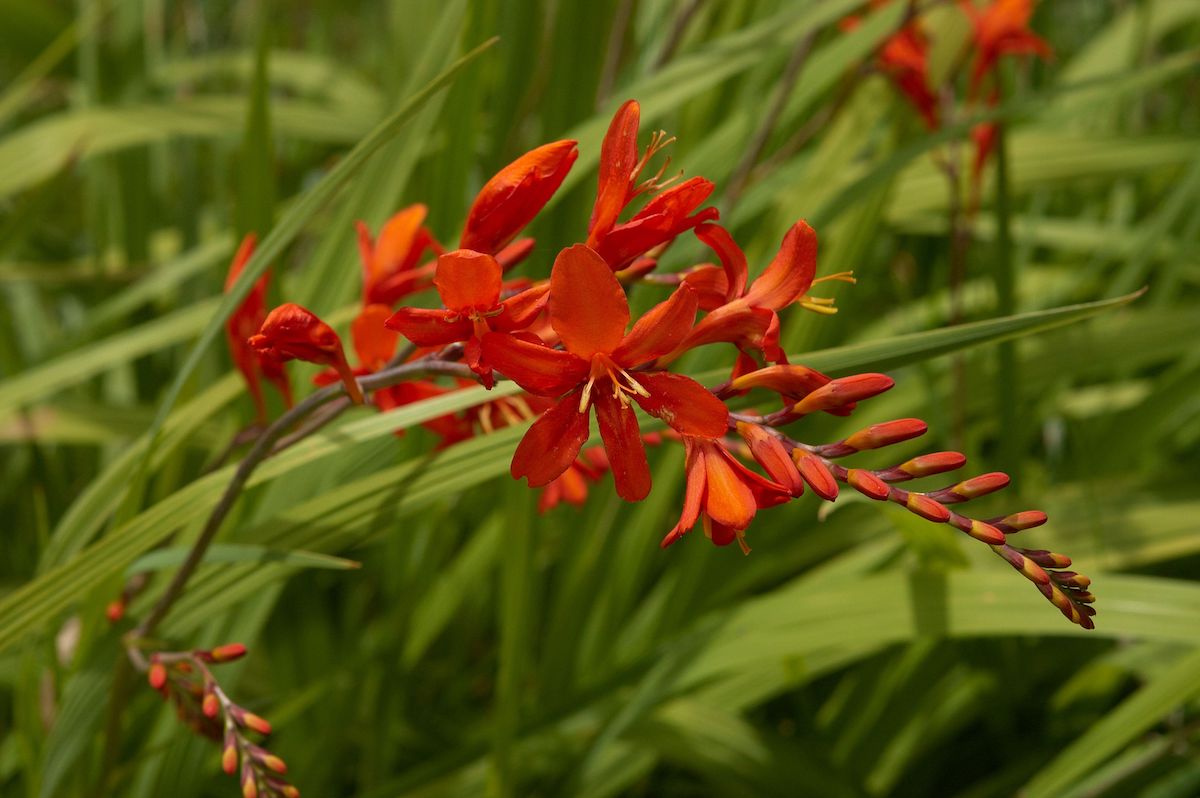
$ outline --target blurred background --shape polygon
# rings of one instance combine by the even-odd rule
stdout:
[[[808,218],[821,238],[820,274],[854,269],[858,285],[835,285],[838,315],[785,314],[785,349],[831,371],[863,369],[854,346],[869,345],[898,386],[848,419],[806,420],[805,440],[831,441],[870,422],[918,415],[932,430],[906,452],[961,448],[975,473],[1006,469],[1015,483],[973,515],[1045,508],[1052,520],[1021,543],[1066,553],[1096,582],[1097,630],[1074,628],[1002,562],[954,531],[851,495],[824,507],[812,495],[759,516],[748,534],[753,554],[711,547],[698,532],[664,553],[657,543],[679,515],[683,454],[671,444],[652,451],[655,491],[642,505],[622,504],[606,478],[585,504],[537,513],[537,496],[505,474],[515,436],[472,441],[431,459],[428,432],[356,434],[357,414],[254,484],[222,531],[223,559],[203,567],[160,633],[178,649],[242,640],[252,655],[221,669],[225,689],[277,727],[271,743],[305,796],[575,795],[1060,796],[1200,795],[1200,290],[1200,4],[1193,0],[1059,0],[1039,4],[1030,23],[1055,56],[1002,59],[995,108],[967,103],[971,21],[955,3],[919,4],[943,126],[932,132],[878,67],[878,49],[906,20],[902,1],[841,25],[863,2],[801,0],[405,1],[0,0],[0,734],[2,796],[229,796],[239,787],[219,771],[219,747],[190,733],[142,682],[114,681],[126,619],[110,626],[103,611],[132,572],[173,568],[224,484],[204,478],[254,411],[221,343],[207,347],[152,443],[156,412],[217,308],[232,250],[244,231],[290,230],[270,291],[344,326],[361,290],[353,221],[377,227],[400,206],[424,201],[436,236],[453,242],[475,192],[500,166],[545,140],[579,138],[581,155],[561,194],[531,229],[539,245],[521,272],[544,276],[556,251],[585,237],[600,141],[614,108],[630,96],[642,102],[644,142],[660,126],[674,136],[672,168],[717,181],[713,201],[758,272],[795,219]],[[903,334],[1126,295],[1148,285],[1145,296],[1075,324],[950,355],[878,350]],[[495,35],[500,39],[420,103],[351,180],[310,204],[350,149],[457,58]],[[971,125],[988,114],[1003,121],[1002,145],[973,185]],[[687,236],[662,259],[666,271],[694,265],[705,253]],[[176,543],[154,562],[137,559],[176,529]],[[687,364],[690,369],[729,368],[728,351]],[[128,612],[139,618],[165,580],[155,580]],[[315,368],[296,363],[290,370],[302,395]]]

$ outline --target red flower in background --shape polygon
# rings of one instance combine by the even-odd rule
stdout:
[[[257,419],[261,423],[266,421],[267,415],[261,380],[263,376],[278,389],[289,408],[293,402],[290,384],[282,361],[273,354],[256,351],[246,340],[257,332],[266,317],[265,300],[270,274],[268,270],[253,286],[243,301],[226,320],[225,331],[231,357],[244,378],[255,405]],[[243,238],[230,265],[225,284],[226,293],[233,286],[253,252],[256,244],[256,236],[252,232]]]
[[[532,221],[558,189],[578,156],[577,143],[573,140],[561,140],[537,148],[523,155],[502,169],[483,186],[469,211],[460,243],[460,248],[495,255]]]
[[[928,64],[929,42],[917,22],[913,21],[904,26],[884,43],[876,60],[879,71],[886,75],[920,115],[926,126],[931,130],[939,128],[939,121],[937,99],[931,87]],[[841,28],[847,31],[857,28],[861,22],[860,17],[852,16],[842,21]],[[891,0],[871,0],[870,7],[875,10],[885,5]]]
[[[973,42],[975,57],[971,72],[970,97],[977,97],[986,76],[994,70],[1002,55],[1037,55],[1048,60],[1054,54],[1049,45],[1029,29],[1029,22],[1033,12],[1033,0],[994,0],[982,10],[969,0],[959,0],[959,6],[971,21],[973,29]]]
[[[294,359],[333,367],[341,377],[352,400],[357,404],[362,404],[364,399],[353,372],[347,363],[341,341],[336,332],[309,310],[293,303],[286,303],[271,311],[264,321],[259,332],[248,339],[248,344],[259,352],[283,361]]]
[[[363,271],[363,305],[369,305],[377,303],[391,306],[406,296],[429,287],[434,268],[433,262],[417,267],[418,262],[428,249],[439,255],[443,250],[424,224],[428,209],[422,204],[414,204],[403,209],[392,216],[381,229],[378,238],[373,241],[368,227],[361,221],[357,223],[358,242]]]
[[[604,260],[583,244],[560,251],[552,270],[550,294],[550,321],[566,350],[558,350],[518,336],[489,333],[483,337],[483,353],[494,367],[532,393],[561,398],[533,424],[517,448],[510,470],[515,478],[526,477],[532,487],[548,484],[572,465],[588,435],[589,409],[595,405],[598,425],[613,472],[618,494],[628,501],[640,501],[650,490],[650,475],[640,431],[631,405],[633,401],[684,434],[715,438],[727,430],[727,409],[712,393],[688,377],[659,371],[633,373],[629,371],[675,349],[691,329],[697,308],[694,293],[685,285],[641,318],[626,335],[630,314],[623,288]]]
[[[485,361],[480,345],[481,336],[490,331],[512,333],[528,326],[545,307],[548,284],[537,285],[501,302],[502,272],[500,264],[490,255],[463,249],[439,256],[434,283],[446,309],[401,308],[385,322],[387,327],[400,333],[418,346],[441,346],[465,341],[464,360],[489,388],[494,384],[491,365]]]
[[[638,182],[652,156],[673,140],[660,131],[656,134],[639,160],[637,141],[640,118],[640,105],[631,99],[618,109],[602,144],[597,195],[588,229],[587,245],[601,255],[614,271],[624,269],[637,258],[671,241],[683,232],[718,216],[716,208],[698,209],[713,191],[714,183],[703,178],[697,177],[662,191],[669,181],[660,181],[666,164],[654,177]],[[627,222],[619,223],[619,216],[632,200],[642,193],[660,192]]]

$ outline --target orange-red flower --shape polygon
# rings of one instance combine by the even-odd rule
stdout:
[[[526,477],[532,487],[548,484],[570,466],[588,437],[589,409],[595,405],[598,425],[613,472],[618,494],[629,502],[643,499],[650,489],[650,473],[632,402],[683,433],[703,437],[722,436],[728,425],[725,405],[699,384],[685,376],[658,371],[630,372],[676,348],[691,328],[697,308],[694,293],[685,285],[641,318],[626,335],[630,314],[623,288],[604,260],[584,244],[562,250],[553,265],[549,305],[551,325],[564,344],[564,351],[516,336],[490,333],[483,336],[483,351],[490,364],[531,393],[561,398],[533,424],[517,448],[510,471],[515,478]]]
[[[270,311],[257,334],[248,339],[248,344],[258,351],[285,361],[295,359],[333,367],[341,377],[351,398],[355,403],[362,404],[364,399],[353,373],[346,360],[341,341],[336,332],[310,311],[294,303],[286,303]]]
[[[639,182],[641,174],[654,154],[673,140],[660,133],[655,136],[639,160],[637,141],[640,118],[640,105],[630,99],[617,110],[602,145],[597,195],[589,226],[587,244],[605,259],[613,270],[623,269],[640,256],[671,241],[683,232],[718,216],[716,208],[698,209],[713,191],[714,183],[698,176],[660,192],[626,223],[618,223],[619,215],[633,199],[642,193],[658,191],[667,184],[660,181],[662,170],[652,178]]]
[[[428,249],[439,255],[443,249],[424,225],[428,209],[422,204],[415,204],[398,211],[381,228],[378,238],[373,241],[368,227],[361,221],[356,224],[359,250],[363,269],[363,305],[369,305],[377,303],[391,306],[406,296],[429,287],[434,269],[433,262],[417,267],[418,262]]]
[[[760,350],[768,360],[779,361],[785,357],[778,345],[779,331],[778,311],[799,300],[805,305],[823,309],[825,305],[804,301],[805,294],[814,282],[817,252],[817,237],[806,222],[799,221],[788,231],[776,256],[760,276],[746,288],[746,258],[727,231],[715,224],[706,224],[696,229],[697,236],[714,250],[723,263],[723,273],[710,266],[702,269],[709,306],[715,305],[714,299],[724,293],[724,303],[716,306],[695,327],[677,349],[664,359],[670,360],[690,348],[714,342],[731,342],[744,349]],[[697,280],[695,271],[685,281]]]
[[[975,56],[971,72],[970,96],[977,96],[985,77],[994,70],[999,58],[1004,55],[1026,55],[1033,54],[1048,59],[1054,54],[1048,44],[1029,29],[1029,22],[1033,12],[1033,0],[992,0],[988,6],[981,10],[970,0],[959,0],[959,6],[972,22]]]
[[[703,439],[685,435],[687,482],[682,512],[678,523],[664,538],[661,544],[665,549],[694,527],[697,520],[702,519],[705,533],[716,545],[723,546],[737,540],[745,553],[750,551],[744,540],[744,534],[757,511],[789,501],[793,494],[788,489],[752,471],[735,458],[719,440]]]
[[[254,402],[259,422],[265,422],[267,415],[260,377],[264,377],[280,391],[288,408],[292,405],[291,387],[282,361],[270,354],[257,352],[246,340],[258,330],[266,317],[265,300],[270,274],[268,270],[253,286],[243,301],[226,320],[225,331],[231,357],[243,376]],[[236,281],[253,252],[257,237],[251,232],[244,237],[231,263],[226,279],[225,290],[229,290]]]
[[[480,345],[481,336],[488,331],[511,333],[528,326],[545,306],[548,284],[536,285],[502,302],[500,298],[502,286],[502,268],[492,255],[462,249],[439,256],[434,283],[446,309],[401,308],[385,322],[387,327],[400,333],[418,346],[442,346],[465,341],[464,360],[489,389],[493,384],[492,367],[484,359]]]
[[[495,255],[532,221],[558,189],[578,156],[577,141],[562,140],[541,146],[523,155],[502,169],[483,186],[469,211],[460,243],[460,248]]]
[[[906,25],[888,39],[881,48],[877,60],[879,70],[885,74],[918,112],[929,129],[938,128],[938,112],[937,99],[931,87],[928,64],[929,43],[918,23],[914,21]],[[847,17],[841,24],[842,30],[852,30],[860,24],[859,17]],[[891,0],[871,0],[870,7],[875,10],[885,5]]]

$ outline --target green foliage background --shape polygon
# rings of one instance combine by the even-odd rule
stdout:
[[[221,669],[228,691],[278,727],[272,742],[306,796],[530,795],[1191,796],[1200,793],[1200,495],[1200,307],[1200,5],[1193,0],[1043,2],[1033,22],[1058,56],[1004,72],[1013,250],[1004,258],[992,176],[972,233],[965,298],[970,325],[947,328],[947,188],[930,154],[956,145],[966,127],[932,138],[880,76],[856,77],[903,11],[899,2],[847,35],[836,28],[855,0],[262,2],[0,0],[0,788],[4,796],[192,796],[237,794],[210,743],[191,736],[148,688],[114,680],[121,649],[102,612],[137,559],[170,535],[194,536],[229,476],[229,467],[204,475],[253,411],[219,341],[224,271],[240,231],[270,232],[250,270],[275,267],[274,293],[346,323],[360,280],[351,222],[378,224],[404,203],[427,201],[437,236],[453,241],[473,193],[498,168],[532,145],[572,135],[582,154],[561,196],[533,228],[540,245],[527,269],[543,274],[557,249],[584,236],[601,134],[621,99],[641,100],[644,126],[677,134],[672,164],[717,181],[722,216],[760,269],[792,221],[807,217],[821,235],[821,274],[854,268],[859,285],[837,289],[838,316],[786,318],[787,350],[831,373],[886,368],[899,385],[846,421],[808,423],[808,440],[831,440],[869,422],[914,415],[932,423],[920,450],[963,446],[977,472],[1008,469],[1016,483],[982,513],[1043,507],[1052,520],[1024,543],[1069,553],[1097,585],[1098,629],[1076,630],[1004,564],[956,532],[847,495],[824,509],[811,496],[760,516],[750,531],[751,557],[691,536],[666,553],[656,545],[678,514],[681,454],[669,445],[654,453],[656,490],[643,505],[623,505],[604,482],[583,509],[536,514],[534,495],[504,475],[519,429],[477,439],[434,456],[422,429],[396,440],[391,430],[482,399],[478,390],[380,415],[355,414],[263,466],[227,524],[220,545],[161,631],[177,648],[242,640],[252,656]],[[948,69],[968,32],[963,16],[946,4],[928,14],[935,71]],[[766,147],[741,190],[725,191],[760,131]],[[798,44],[814,37],[794,86],[781,77]],[[679,269],[702,254],[682,240],[663,265]],[[1010,268],[1017,286],[1011,309],[993,290]],[[1050,309],[1123,296],[1146,284],[1137,302]],[[695,374],[728,364],[715,357],[689,362]],[[955,349],[969,389],[954,390]],[[432,81],[494,35],[499,41]]]

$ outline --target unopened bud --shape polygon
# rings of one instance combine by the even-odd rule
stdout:
[[[257,798],[258,792],[256,775],[248,760],[242,766],[241,785],[243,798]]]
[[[110,602],[106,607],[105,614],[107,619],[110,623],[114,624],[121,620],[124,616],[126,611],[126,602],[122,599],[117,599]]]
[[[232,727],[228,727],[225,733],[221,763],[223,771],[229,775],[233,775],[237,768],[238,758],[238,754],[236,742],[236,737]]]
[[[908,418],[872,425],[858,431],[845,439],[844,443],[856,451],[861,451],[875,449],[899,443],[923,435],[927,430],[927,424],[920,419]]]
[[[253,713],[243,711],[241,714],[240,723],[245,726],[264,735],[269,735],[271,732],[271,726],[268,721]]]
[[[915,478],[927,476],[954,470],[963,466],[966,461],[966,456],[958,452],[947,451],[926,454],[918,456],[898,466],[899,470]]]
[[[792,407],[791,412],[801,416],[820,411],[837,409],[877,395],[893,387],[895,381],[882,374],[868,373],[833,380],[810,393]]]
[[[1012,533],[1043,525],[1047,520],[1046,513],[1036,510],[1024,511],[996,518],[990,519],[989,522],[1006,533]]]
[[[1045,550],[1025,549],[1020,549],[1021,553],[1044,567],[1053,568],[1065,568],[1070,566],[1072,562],[1070,558],[1066,556]]]
[[[977,520],[973,520],[970,525],[970,530],[965,530],[972,537],[990,545],[1000,545],[1005,543],[1005,534],[995,527],[985,522]]]
[[[156,690],[162,691],[167,681],[167,671],[165,666],[160,662],[154,662],[150,667],[148,673],[148,679],[150,686]]]
[[[949,491],[958,496],[964,501],[980,497],[1005,488],[1010,482],[1009,476],[1002,472],[992,472],[965,480],[951,487]]]
[[[767,431],[759,425],[739,421],[736,426],[738,432],[749,445],[752,456],[764,469],[769,477],[781,485],[793,496],[800,496],[803,491],[803,482],[799,472],[790,455],[790,449],[776,436]]]
[[[944,523],[950,519],[950,511],[942,505],[924,494],[913,492],[908,495],[905,506],[908,510],[925,519],[937,523]]]
[[[818,496],[828,501],[836,500],[838,493],[838,484],[821,459],[802,448],[795,448],[792,453],[793,461],[804,480]]]
[[[215,663],[223,663],[232,661],[240,658],[245,655],[247,650],[244,644],[238,643],[232,643],[216,647],[207,652],[208,657],[208,661]]]
[[[206,692],[203,697],[202,704],[202,711],[205,716],[209,718],[215,718],[219,711],[219,702],[217,697],[214,692]]]
[[[847,473],[847,482],[858,491],[869,498],[879,501],[886,500],[889,494],[889,486],[871,472],[863,469],[849,469]]]

